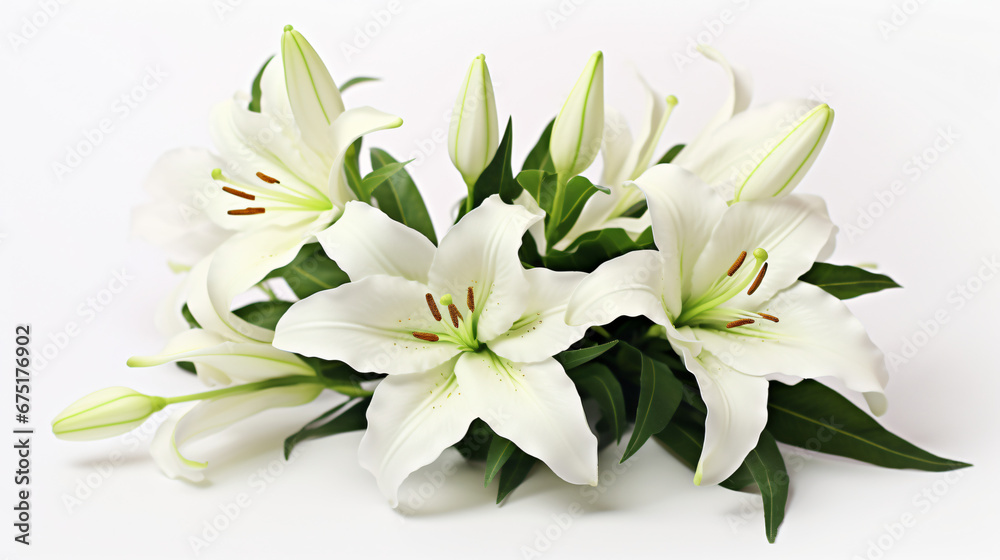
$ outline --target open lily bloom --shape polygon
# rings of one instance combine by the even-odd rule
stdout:
[[[350,283],[311,296],[293,305],[278,324],[274,345],[285,350],[345,362],[358,371],[390,374],[377,386],[368,414],[369,425],[359,452],[362,465],[374,474],[384,495],[395,505],[397,489],[408,474],[434,460],[444,449],[462,439],[473,419],[481,418],[497,433],[548,464],[557,475],[574,484],[597,483],[597,439],[589,429],[576,388],[554,356],[582,337],[585,327],[568,327],[563,320],[569,295],[585,274],[523,268],[517,254],[525,230],[542,218],[520,206],[503,204],[495,194],[460,220],[436,247],[426,238],[364,203],[351,202],[338,222],[317,236],[327,253],[352,278]]]
[[[874,413],[885,412],[883,389],[888,378],[883,356],[870,340],[862,326],[841,301],[815,286],[797,281],[827,246],[834,229],[820,198],[798,195],[731,205],[691,173],[675,165],[657,165],[634,181],[646,196],[658,251],[636,251],[602,264],[578,286],[566,311],[568,324],[604,324],[620,316],[644,316],[665,327],[667,339],[697,381],[708,410],[704,448],[695,474],[695,483],[716,484],[733,473],[756,443],[767,421],[768,379],[780,374],[797,378],[837,377],[850,389],[864,393]]]
[[[178,184],[154,177],[149,187],[161,186],[184,195],[158,196],[164,200],[137,213],[135,225],[138,234],[168,247],[183,241],[189,252],[179,256],[190,266],[215,250],[214,263],[206,273],[208,285],[192,284],[189,308],[200,324],[220,323],[242,333],[266,343],[271,336],[251,327],[230,313],[231,299],[259,282],[267,273],[288,263],[303,245],[338,217],[347,201],[355,198],[346,181],[343,166],[347,150],[356,139],[371,132],[401,125],[399,118],[368,107],[346,110],[338,89],[325,65],[303,36],[288,26],[283,33],[281,55],[269,61],[261,76],[259,112],[249,108],[251,98],[243,93],[214,107],[210,131],[220,158],[204,150],[185,150],[172,153],[162,164],[171,166],[170,176],[186,179]],[[193,224],[208,233],[198,246],[188,243]],[[158,210],[170,216],[179,212],[184,219],[149,219]],[[177,196],[192,198],[189,204],[178,203]],[[205,187],[210,180],[215,189]]]

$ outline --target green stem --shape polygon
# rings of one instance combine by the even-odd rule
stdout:
[[[472,211],[473,207],[474,199],[474,183],[467,183],[467,188],[468,194],[466,200],[465,209],[465,213],[467,214]]]
[[[551,238],[558,224],[561,220],[563,210],[565,194],[565,189],[569,179],[564,176],[561,172],[557,177],[556,189],[553,201],[552,211],[549,216],[549,221],[546,230],[546,239]],[[549,239],[550,245],[559,240]]]
[[[301,384],[320,384],[332,389],[336,385],[330,380],[320,376],[297,375],[270,379],[262,381],[234,386],[216,390],[175,397],[167,397],[163,398],[166,405],[235,395],[277,387]]]

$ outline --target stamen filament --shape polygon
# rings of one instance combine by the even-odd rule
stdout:
[[[753,319],[746,318],[733,321],[726,324],[726,328],[730,329],[754,323],[755,322]]]
[[[255,196],[233,188],[227,186],[223,186],[222,190],[230,194],[252,201],[256,200]]]
[[[433,297],[431,293],[427,293],[425,296],[427,304],[433,316],[436,321],[441,321],[442,316]]]
[[[261,214],[265,213],[265,208],[259,207],[249,207],[245,209],[228,210],[230,211],[226,212],[230,215],[248,215]]]
[[[756,261],[754,268],[747,274],[740,274],[733,277],[724,277],[715,283],[709,291],[703,295],[701,300],[690,302],[685,302],[685,308],[677,319],[675,324],[683,324],[697,316],[728,301],[738,294],[750,283],[756,274],[762,279],[762,275],[758,275],[762,268],[766,267],[767,253],[762,247],[753,251],[753,256]]]

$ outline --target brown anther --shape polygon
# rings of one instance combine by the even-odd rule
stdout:
[[[265,208],[261,207],[249,207],[245,209],[228,210],[228,215],[248,215],[261,214],[265,213]]]
[[[245,199],[253,201],[256,197],[254,195],[226,186],[221,189],[228,193]]]
[[[265,182],[272,184],[280,183],[280,181],[261,172],[256,172],[256,176]]]
[[[746,319],[741,319],[730,322],[726,324],[726,328],[733,328],[755,323],[754,319],[744,318]]]
[[[763,279],[768,267],[768,263],[764,263],[757,276],[751,285],[747,292],[747,295],[752,295],[759,287]]]
[[[453,326],[457,329],[459,326],[459,320],[462,316],[458,309],[454,304],[449,304],[448,308]]]
[[[743,264],[748,253],[746,251],[742,251],[736,260],[729,269],[727,273],[729,277],[733,276]]]
[[[432,314],[436,321],[440,321],[442,318],[442,316],[433,297],[431,293],[426,293],[425,297],[427,304]]]
[[[475,305],[473,289],[470,285],[467,290],[467,306],[470,311],[473,312],[475,311]]]
[[[763,318],[769,320],[773,322],[778,323],[779,319],[775,316],[769,314],[763,313],[757,313]]]
[[[431,342],[436,342],[440,339],[438,335],[432,333],[418,332],[413,332],[412,334],[415,338],[426,341]]]

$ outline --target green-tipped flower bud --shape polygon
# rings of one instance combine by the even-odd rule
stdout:
[[[834,115],[833,111],[826,103],[815,107],[770,141],[768,145],[769,151],[765,153],[757,165],[745,173],[741,181],[737,183],[734,200],[743,201],[788,195],[801,180],[813,163],[820,152],[832,126]]]
[[[472,186],[493,158],[499,143],[498,124],[493,87],[484,55],[479,55],[471,63],[464,83],[458,94],[451,117],[448,143],[449,155],[454,165],[460,172],[468,185]]]
[[[289,25],[284,28],[281,46],[281,56],[289,102],[297,125],[305,142],[312,148],[321,154],[333,156],[335,151],[330,138],[329,127],[345,109],[339,90],[325,65],[316,52],[301,34]]]
[[[59,439],[83,441],[107,438],[123,434],[139,426],[152,414],[162,409],[167,404],[163,398],[145,395],[124,387],[113,387],[103,389],[79,399],[64,410],[52,421],[52,431]]]
[[[587,65],[555,120],[550,139],[550,152],[556,172],[568,178],[577,175],[588,168],[596,158],[600,150],[604,126],[603,55],[599,50],[592,55]]]

